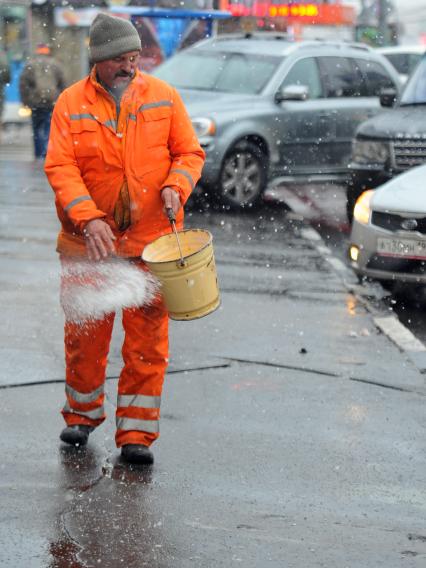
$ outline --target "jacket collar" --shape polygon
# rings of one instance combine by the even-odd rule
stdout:
[[[91,105],[97,101],[97,93],[100,92],[104,94],[109,94],[103,86],[98,82],[96,75],[96,64],[92,69],[90,74],[87,78],[86,89],[86,95]],[[144,78],[144,74],[140,71],[136,69],[136,73],[129,86],[132,90],[137,88],[141,94],[146,90],[148,86],[146,81]]]

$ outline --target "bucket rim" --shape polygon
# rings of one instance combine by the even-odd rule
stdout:
[[[178,235],[189,232],[202,232],[207,234],[209,238],[208,242],[202,246],[199,250],[188,255],[184,255],[182,259],[188,259],[199,253],[204,250],[211,245],[213,240],[213,236],[211,232],[205,229],[196,229],[186,229],[177,231]],[[142,252],[141,256],[141,260],[147,264],[164,264],[179,261],[181,257],[171,260],[152,261],[144,259],[144,254],[147,248],[156,242],[164,237],[168,236],[173,235],[173,231],[160,236],[155,239],[151,242],[147,244]]]

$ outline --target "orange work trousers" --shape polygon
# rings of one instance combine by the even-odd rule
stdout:
[[[122,321],[124,332],[124,340],[122,348],[123,366],[118,383],[116,418],[116,443],[117,447],[127,444],[143,444],[149,446],[159,437],[160,404],[165,372],[168,364],[168,313],[162,300],[158,298],[152,305],[141,308],[131,308],[122,310]],[[115,315],[111,313],[101,319],[82,325],[66,321],[65,326],[66,394],[66,402],[62,412],[67,425],[84,424],[96,427],[105,420],[104,399],[104,390],[107,362]]]

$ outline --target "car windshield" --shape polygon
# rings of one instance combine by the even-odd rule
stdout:
[[[260,93],[283,60],[283,57],[272,56],[248,55],[240,53],[218,52],[213,52],[197,49],[179,53],[155,69],[152,74],[178,88],[247,94]]]
[[[400,106],[415,105],[421,105],[426,104],[426,57],[424,57],[409,80],[401,98]]]

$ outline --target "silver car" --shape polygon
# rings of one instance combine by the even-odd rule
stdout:
[[[350,264],[358,275],[386,281],[390,280],[418,284],[426,284],[426,195],[425,191],[426,175],[426,164],[412,169],[396,177],[375,190],[368,190],[359,197],[355,206],[349,249]]]
[[[352,139],[357,125],[381,111],[379,96],[383,89],[400,90],[398,73],[386,59],[365,45],[328,41],[291,42],[283,36],[268,33],[218,37],[204,41],[175,55],[156,69],[153,74],[178,88],[188,108],[198,136],[207,156],[202,178],[202,186],[223,204],[236,208],[254,205],[259,201],[269,179],[280,178],[293,182],[315,180],[343,180],[347,178]]]

